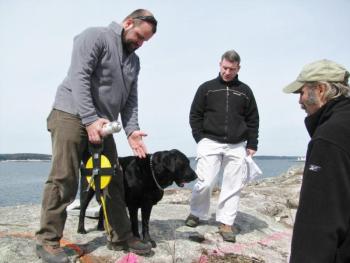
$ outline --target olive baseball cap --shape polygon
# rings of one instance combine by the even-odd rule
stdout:
[[[283,89],[283,92],[288,93],[296,93],[303,86],[305,82],[325,81],[334,82],[344,82],[349,73],[344,67],[334,62],[329,60],[324,59],[305,65],[295,81],[291,83]]]

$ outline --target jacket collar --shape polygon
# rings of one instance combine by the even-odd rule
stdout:
[[[347,98],[343,96],[340,96],[340,97],[333,99],[329,101],[314,113],[311,115],[306,117],[305,120],[305,125],[310,136],[311,137],[313,136],[317,128],[329,119],[333,114],[335,110],[337,105],[343,103],[341,102],[346,102]]]
[[[122,26],[117,23],[113,21],[113,23],[112,21],[109,25],[109,28],[116,34],[120,37],[122,33],[123,28],[122,27]]]
[[[228,81],[228,82],[223,80],[220,74],[220,72],[217,78],[220,82],[221,83],[222,83],[227,86],[232,87],[232,86],[236,86],[240,83],[238,79],[238,73],[232,81]]]
[[[116,34],[114,35],[115,39],[116,43],[117,41],[118,51],[123,61],[132,54],[135,52],[129,53],[125,50],[124,45],[122,40],[122,36],[124,29],[121,25],[115,22],[111,22],[108,27],[114,33]]]

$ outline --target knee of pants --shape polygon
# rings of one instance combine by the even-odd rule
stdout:
[[[195,184],[194,189],[195,191],[202,192],[208,191],[210,190],[212,186],[212,182],[208,181],[209,180],[205,180],[203,181],[199,181]]]
[[[59,186],[60,191],[61,195],[61,199],[64,201],[72,202],[75,198],[77,193],[78,187],[78,182],[72,179],[66,179],[63,183],[61,182]]]

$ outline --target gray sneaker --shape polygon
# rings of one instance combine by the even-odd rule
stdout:
[[[70,262],[67,256],[62,248],[58,245],[38,245],[37,243],[36,248],[36,255],[43,260],[42,261],[42,262],[47,263],[68,263]]]
[[[190,227],[194,227],[198,226],[200,222],[199,218],[191,214],[190,214],[185,221],[185,224]]]

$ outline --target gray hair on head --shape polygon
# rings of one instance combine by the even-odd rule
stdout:
[[[336,98],[341,96],[350,97],[350,87],[348,83],[347,84],[347,79],[343,82],[337,82],[321,81],[308,83],[311,85],[311,89],[312,88],[319,84],[323,84],[326,88],[325,93],[325,100],[328,101],[329,101]]]
[[[221,60],[222,62],[225,59],[231,62],[237,62],[239,65],[241,60],[239,55],[236,51],[232,49],[227,51],[222,55]]]
[[[325,84],[327,88],[325,93],[325,97],[327,101],[333,99],[334,99],[340,96],[350,97],[350,86],[343,83],[337,82],[320,82],[324,84]]]

